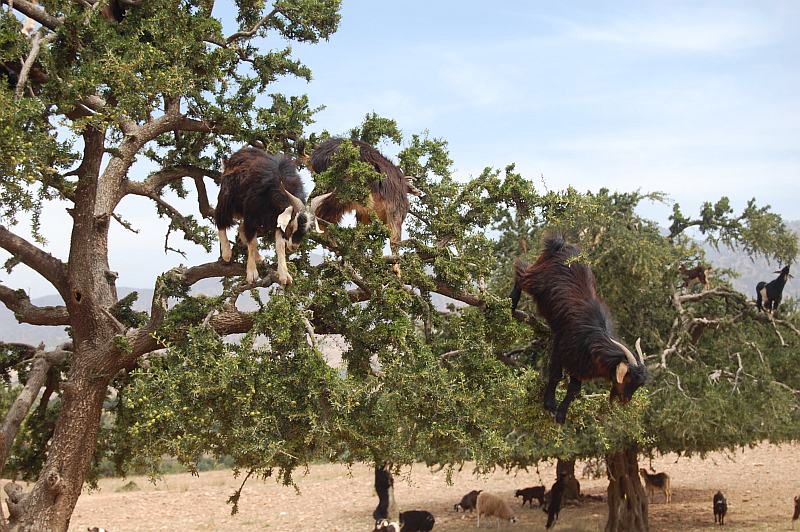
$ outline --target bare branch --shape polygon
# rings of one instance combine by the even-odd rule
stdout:
[[[15,100],[21,99],[27,82],[30,71],[38,55],[42,45],[52,42],[56,37],[56,33],[51,33],[42,39],[44,29],[41,29],[36,32],[31,41],[31,49],[28,56],[22,66],[15,91]]]
[[[22,422],[27,415],[41,388],[44,384],[50,368],[61,363],[72,348],[70,344],[65,344],[54,350],[49,352],[38,350],[34,356],[34,360],[25,386],[11,406],[3,422],[0,434],[2,442],[0,449],[0,472],[2,472],[7,457]]]
[[[36,271],[51,283],[65,299],[68,291],[67,283],[67,267],[63,262],[24,239],[11,232],[4,226],[0,224],[0,247],[8,251],[22,262]]]
[[[266,24],[276,15],[281,11],[277,8],[275,8],[255,24],[250,30],[242,31],[237,32],[233,34],[226,39],[226,43],[229,44],[242,38],[248,38],[253,36],[258,30],[260,28]]]
[[[30,299],[26,293],[22,290],[13,290],[1,284],[0,285],[0,299],[8,309],[14,312],[16,320],[21,323],[26,323],[34,325],[69,325],[70,321],[68,312],[65,306],[48,306],[42,307],[31,304]]]
[[[63,19],[59,17],[55,17],[46,12],[33,2],[26,0],[14,0],[13,7],[16,10],[46,27],[52,30],[55,30],[63,24]]]

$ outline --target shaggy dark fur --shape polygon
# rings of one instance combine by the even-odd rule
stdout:
[[[388,463],[383,465],[375,467],[375,481],[374,486],[379,498],[379,503],[373,513],[373,518],[377,521],[389,518],[388,513],[391,500],[391,491],[393,488],[393,476],[391,473],[391,467]]]
[[[782,292],[788,279],[794,277],[789,273],[790,267],[786,265],[782,270],[776,271],[780,276],[768,283],[764,282],[759,282],[756,287],[756,300],[758,309],[770,312],[776,311],[782,299]]]
[[[713,511],[714,515],[715,523],[719,522],[719,526],[724,524],[724,518],[727,512],[727,504],[726,500],[720,490],[713,496]]]
[[[277,218],[290,204],[289,200],[280,188],[281,180],[287,191],[305,202],[306,196],[302,182],[292,161],[283,155],[271,155],[257,148],[247,147],[233,154],[226,162],[215,212],[215,221],[218,229],[226,229],[232,227],[238,218],[243,220],[245,236],[248,240],[261,233],[272,240],[277,226]],[[306,223],[298,223],[298,230],[292,236],[293,242],[300,243],[307,229]]]
[[[610,312],[598,296],[594,275],[587,265],[575,261],[568,266],[565,261],[579,254],[578,247],[566,243],[561,235],[551,235],[544,240],[544,249],[536,262],[530,265],[518,260],[515,264],[516,276],[515,286],[511,295],[512,309],[516,309],[522,290],[534,297],[539,312],[546,320],[552,331],[552,347],[549,369],[549,380],[545,391],[544,406],[551,411],[556,411],[555,390],[565,371],[570,375],[567,393],[556,413],[556,421],[562,424],[565,420],[569,404],[579,395],[582,382],[602,377],[612,383],[611,397],[627,402],[636,390],[646,382],[647,374],[644,364],[631,355],[635,364],[626,355],[621,346],[614,343]]]
[[[532,509],[532,500],[537,498],[540,506],[544,505],[545,486],[537,486],[535,487],[530,487],[516,490],[515,497],[522,497],[522,507],[527,502]]]
[[[454,510],[458,511],[460,507],[465,513],[468,509],[472,513],[475,509],[477,505],[477,499],[482,490],[473,490],[463,496],[460,502],[454,505]]]
[[[355,209],[358,223],[370,223],[370,206],[379,218],[386,224],[390,231],[393,253],[397,254],[397,246],[402,238],[402,225],[409,210],[408,184],[401,170],[372,146],[362,141],[352,140],[351,142],[360,149],[360,159],[369,164],[386,177],[370,184],[370,201],[372,205],[362,205],[355,203],[345,203],[338,200],[335,194],[322,203],[317,212],[318,218],[333,223],[339,223],[345,214]],[[333,156],[344,139],[332,138],[324,141],[312,152],[309,168],[315,173],[323,172],[330,167]]]
[[[403,512],[399,513],[399,519],[401,527],[401,532],[428,532],[433,529],[435,522],[434,516],[429,511],[415,510]]]
[[[792,519],[792,529],[796,528],[795,527],[796,522],[800,519],[800,496],[795,496],[794,499],[794,505],[795,503],[794,511]]]

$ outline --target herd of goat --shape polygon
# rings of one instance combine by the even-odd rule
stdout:
[[[373,532],[429,532],[434,528],[435,518],[431,512],[422,509],[396,513],[393,494],[393,479],[388,465],[376,468],[376,481],[375,485],[380,503],[373,513],[375,521]],[[481,518],[494,518],[498,528],[501,522],[516,523],[517,518],[508,501],[496,494],[480,490],[473,490],[463,496],[453,507],[454,512],[477,513],[476,527],[481,527]],[[566,498],[565,488],[568,474],[562,471],[548,492],[543,485],[525,488],[516,490],[514,498],[522,498],[522,508],[527,504],[531,509],[534,498],[538,502],[538,506],[547,514],[546,529],[552,528],[555,524]],[[662,472],[652,474],[642,467],[639,472],[645,486],[648,500],[653,501],[656,492],[661,492],[665,503],[670,503],[672,499],[669,474]],[[728,502],[720,490],[713,495],[712,508],[715,524],[723,525],[728,511]],[[800,496],[795,496],[794,501],[794,511],[791,522],[793,530],[800,517]],[[393,521],[389,515],[399,515],[399,520]]]

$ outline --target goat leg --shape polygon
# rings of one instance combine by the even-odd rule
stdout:
[[[248,242],[247,238],[245,234],[243,225],[240,225],[238,232],[239,239],[242,245],[248,246]],[[261,256],[257,246],[254,249],[254,260],[258,263],[263,263],[264,261],[263,257]]]
[[[226,230],[220,228],[218,231],[220,246],[220,256],[224,262],[230,262],[232,255],[232,251],[231,244],[227,236]]]
[[[570,404],[580,393],[582,382],[578,379],[574,377],[570,377],[570,378],[566,394],[558,409],[556,416],[556,423],[562,424],[565,422],[568,409]]]
[[[556,412],[556,405],[555,394],[556,388],[563,375],[561,366],[554,361],[554,357],[551,357],[549,379],[544,394],[544,408],[551,412]]]
[[[247,242],[248,256],[246,270],[246,279],[248,283],[253,283],[257,281],[259,277],[255,258],[258,254],[257,247],[257,238],[255,235],[251,240]]]
[[[293,280],[288,271],[286,260],[286,243],[283,237],[283,232],[278,228],[275,233],[275,242],[277,261],[277,266],[279,282],[282,286],[286,286],[287,284],[291,284]]]

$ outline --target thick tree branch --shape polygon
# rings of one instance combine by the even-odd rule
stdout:
[[[7,413],[0,430],[0,472],[2,472],[4,465],[22,422],[26,417],[46,380],[50,368],[63,362],[71,349],[71,344],[65,344],[52,351],[46,352],[39,349],[34,356],[33,364],[28,374],[27,382]]]
[[[68,291],[67,268],[63,262],[29,242],[8,230],[5,226],[0,225],[0,247],[8,251],[23,263],[32,268],[50,282],[66,300]]]
[[[25,0],[14,0],[13,7],[16,10],[46,27],[52,30],[55,30],[63,24],[63,19],[59,17],[54,17],[39,7],[36,3]]]
[[[14,312],[16,320],[21,323],[26,323],[34,325],[69,325],[70,322],[69,315],[65,306],[49,306],[41,307],[31,304],[30,299],[26,293],[22,290],[13,290],[1,284],[0,285],[0,299],[8,309]]]

